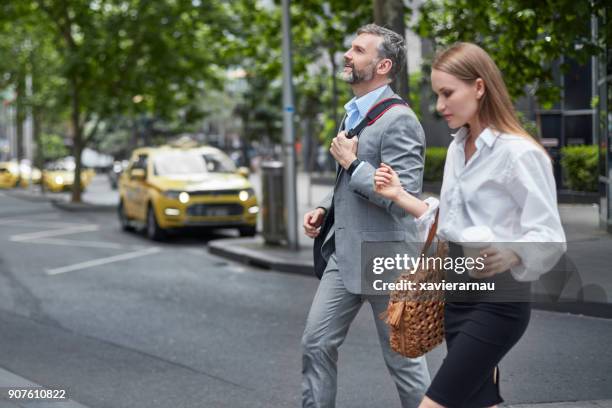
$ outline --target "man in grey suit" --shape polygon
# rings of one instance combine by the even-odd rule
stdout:
[[[333,190],[316,209],[304,215],[305,234],[312,238],[318,237],[325,214],[334,206],[334,223],[324,241],[321,252],[327,263],[308,316],[302,340],[303,356],[303,407],[334,407],[336,398],[338,349],[344,340],[350,325],[365,299],[371,304],[384,359],[398,390],[402,406],[406,408],[418,406],[430,382],[425,358],[408,359],[392,351],[389,346],[388,328],[378,315],[386,309],[388,296],[363,296],[361,285],[361,247],[363,242],[389,242],[394,241],[419,242],[415,221],[392,202],[374,193],[374,173],[382,161],[396,170],[406,191],[417,196],[421,193],[424,159],[425,139],[423,130],[412,110],[404,105],[395,105],[374,123],[363,130],[358,138],[347,139],[345,131],[340,131],[329,149],[340,168]],[[403,38],[390,30],[371,24],[359,29],[350,49],[344,55],[345,65],[342,74],[344,80],[351,85],[355,97],[346,104],[345,130],[350,130],[358,124],[373,105],[384,99],[399,97],[387,86],[405,61],[405,48]]]

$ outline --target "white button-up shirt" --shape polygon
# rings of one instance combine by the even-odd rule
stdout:
[[[475,141],[476,151],[466,164],[465,159],[465,144],[468,134],[468,128],[461,128],[455,135],[448,149],[439,204],[439,217],[438,236],[449,241],[460,242],[462,230],[472,226],[488,226],[494,234],[494,241],[500,243],[517,243],[511,247],[521,258],[522,263],[510,271],[517,280],[534,280],[554,266],[566,248],[566,240],[559,216],[556,199],[556,189],[551,160],[542,148],[523,136],[501,133],[486,127]],[[435,199],[427,199],[430,209],[419,219],[428,227],[431,223],[433,213],[438,206]]]

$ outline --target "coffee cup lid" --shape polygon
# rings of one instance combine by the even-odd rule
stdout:
[[[462,232],[461,237],[461,241],[466,243],[470,243],[476,245],[482,243],[488,243],[494,241],[494,236],[490,228],[486,226],[473,226],[467,228]]]

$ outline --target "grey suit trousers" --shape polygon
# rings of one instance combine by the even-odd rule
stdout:
[[[337,384],[337,371],[338,349],[345,339],[350,325],[357,314],[364,300],[368,300],[372,308],[385,363],[396,385],[403,408],[418,407],[430,382],[430,378],[425,357],[413,359],[406,358],[390,350],[388,326],[377,316],[386,309],[388,297],[378,296],[372,297],[351,293],[345,288],[338,270],[335,252],[330,258],[314,298],[307,320],[302,340],[303,358],[303,382],[303,408],[335,408]]]

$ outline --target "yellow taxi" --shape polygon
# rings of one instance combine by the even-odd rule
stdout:
[[[35,167],[31,167],[28,163],[23,163],[20,165],[15,161],[10,161],[8,162],[0,162],[0,188],[13,188],[19,186],[24,187],[28,187],[31,182],[35,184],[40,183],[41,179],[41,173],[39,169]]]
[[[244,168],[237,169],[232,160],[221,150],[209,146],[197,147],[185,147],[164,146],[155,148],[139,148],[133,152],[127,168],[120,177],[119,182],[120,201],[118,207],[118,216],[123,229],[127,230],[139,225],[144,226],[147,236],[154,240],[160,240],[165,237],[167,230],[185,227],[202,227],[237,228],[242,236],[252,236],[256,234],[257,215],[259,211],[257,198],[248,179],[248,170]]]
[[[54,192],[59,192],[71,190],[74,183],[74,178],[75,162],[62,160],[48,165],[42,174],[42,182],[47,190]],[[95,171],[91,169],[81,169],[81,187],[83,190],[89,185],[95,174]]]

